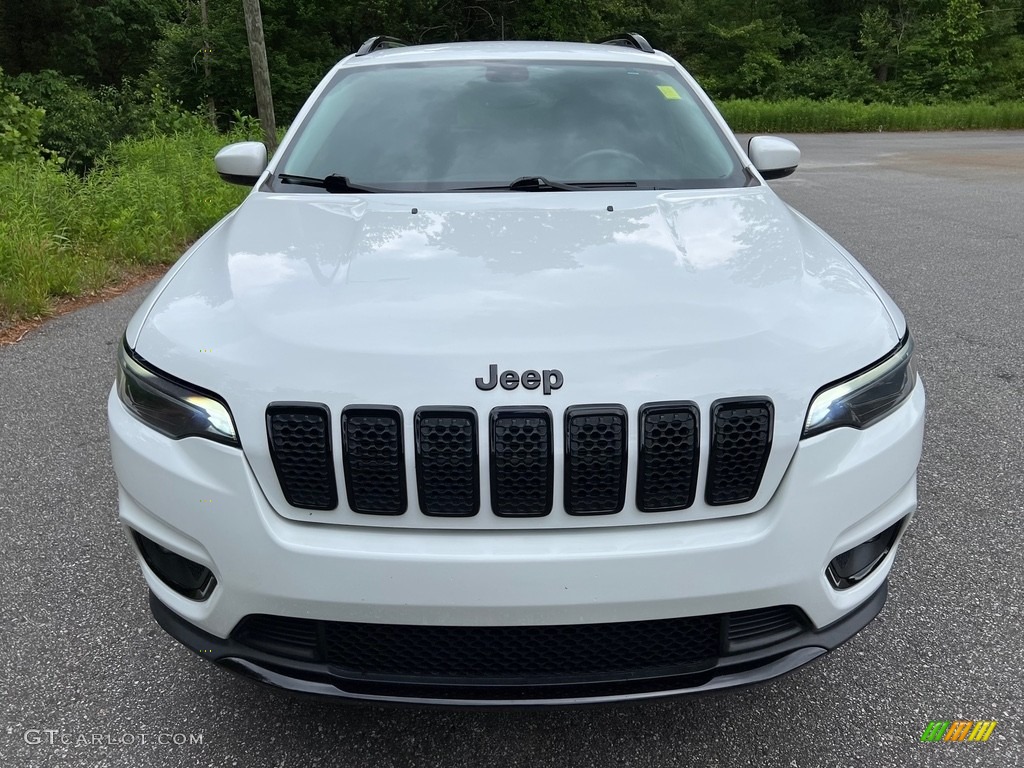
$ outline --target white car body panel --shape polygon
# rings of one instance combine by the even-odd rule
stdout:
[[[575,404],[619,403],[632,413],[646,401],[693,400],[706,412],[718,398],[768,395],[776,405],[773,450],[757,497],[749,502],[712,510],[701,503],[668,516],[677,519],[750,513],[766,504],[790,462],[812,394],[822,385],[871,364],[896,346],[900,336],[873,289],[833,244],[802,223],[766,186],[732,192],[613,193],[450,195],[255,195],[185,263],[151,308],[135,349],[148,363],[227,398],[249,460],[275,508],[288,517],[332,523],[428,527],[542,527],[622,525],[622,518],[592,519],[555,515],[528,521],[495,517],[486,512],[466,521],[411,514],[385,519],[290,508],[277,485],[265,436],[267,403],[299,400],[325,403],[336,413],[349,403],[396,404],[406,415],[425,405],[467,405],[484,415],[498,405],[546,405],[556,413]],[[494,362],[503,370],[558,368],[566,377],[564,387],[545,397],[540,390],[479,391],[473,383]],[[631,522],[664,522],[635,511]],[[406,456],[415,455],[408,429]]]
[[[212,569],[220,585],[208,602],[190,601],[168,588],[142,563],[147,583],[162,602],[209,633],[224,638],[245,614],[262,613],[364,622],[435,625],[533,625],[625,621],[705,614],[790,603],[800,605],[818,627],[833,623],[879,588],[892,565],[891,556],[863,582],[845,591],[832,590],[823,574],[829,559],[912,513],[916,505],[916,457],[920,454],[924,419],[924,390],[920,383],[913,397],[893,415],[866,431],[842,430],[805,441],[797,452],[786,478],[769,505],[756,515],[677,524],[553,531],[493,531],[427,532],[390,528],[311,525],[282,519],[271,507],[239,451],[193,437],[176,443],[139,424],[112,394],[109,402],[114,462],[122,479],[120,504],[123,523]]]
[[[119,514],[135,548],[161,625],[194,651],[210,644],[216,662],[289,690],[362,698],[467,703],[451,692],[425,696],[347,689],[328,671],[248,654],[233,632],[249,616],[446,628],[593,625],[719,616],[724,639],[735,614],[793,606],[805,617],[800,635],[731,659],[726,638],[718,678],[665,683],[664,694],[750,683],[797,667],[845,640],[880,611],[895,551],[917,506],[916,481],[924,428],[925,394],[921,380],[904,378],[906,400],[866,428],[840,427],[802,440],[809,403],[825,386],[868,368],[910,338],[903,313],[863,266],[817,226],[786,205],[760,177],[707,95],[669,56],[622,47],[548,43],[485,43],[398,48],[345,59],[315,89],[248,198],[191,247],[144,301],[126,329],[125,346],[151,368],[227,403],[241,448],[199,437],[171,439],[134,416],[114,386],[108,401],[112,454],[119,485]],[[397,63],[495,59],[550,62],[612,61],[672,67],[694,92],[751,178],[751,186],[730,189],[525,192],[279,193],[268,182],[338,69]],[[488,415],[503,406],[543,406],[551,411],[552,509],[545,517],[501,517],[489,506]],[[477,413],[480,505],[473,517],[433,517],[418,508],[413,413],[424,406],[469,407]],[[407,509],[399,515],[364,514],[349,509],[341,466],[340,413],[348,406],[388,406],[402,411]],[[590,404],[621,405],[627,415],[624,507],[614,514],[572,515],[564,507],[565,409]],[[696,499],[684,510],[643,512],[637,506],[638,413],[646,403],[696,403],[700,417]],[[291,506],[284,496],[268,443],[267,407],[273,403],[317,403],[329,408],[339,505],[329,511]],[[714,505],[705,500],[713,405],[724,397],[771,400],[770,452],[755,496],[747,501]],[[193,600],[158,575],[141,553],[136,535],[211,571],[213,591]],[[841,586],[829,581],[829,563],[882,533],[893,538],[876,562]],[[555,391],[477,387],[493,364],[499,372],[558,369],[564,381]],[[622,693],[629,671],[606,691],[554,693],[546,700],[498,693],[491,704],[610,700],[660,695],[654,685]]]

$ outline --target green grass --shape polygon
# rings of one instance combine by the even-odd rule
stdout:
[[[773,102],[749,100],[724,101],[718,104],[721,112],[736,133],[762,133],[916,131],[1024,129],[1024,101],[991,104],[974,102],[953,104],[915,105],[867,104],[837,101],[814,101],[807,98]]]
[[[236,139],[198,128],[186,134],[130,140],[114,146],[105,162],[84,179],[62,172],[53,165],[30,161],[0,163],[0,323],[49,313],[55,298],[75,295],[103,287],[132,268],[157,263],[172,263],[191,242],[242,200],[245,189],[223,183],[214,171],[212,157],[220,146]]]

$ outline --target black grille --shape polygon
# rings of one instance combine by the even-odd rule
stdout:
[[[748,501],[756,495],[769,454],[772,434],[772,407],[770,402],[762,400],[716,402],[712,408],[712,435],[708,475],[705,491],[707,503],[711,505],[733,504]]]
[[[337,489],[330,436],[330,415],[327,407],[319,404],[278,403],[268,406],[266,417],[270,452],[285,499],[293,506],[306,509],[329,510],[338,507]]]
[[[729,652],[739,652],[777,642],[796,635],[805,629],[808,625],[802,612],[794,606],[776,606],[766,608],[729,614],[726,623],[726,633]]]
[[[491,503],[495,515],[510,517],[530,517],[547,515],[551,511],[552,497],[553,465],[551,419],[550,411],[545,408],[501,408],[492,410],[490,423],[491,463]]]
[[[478,441],[475,412],[471,409],[458,408],[432,409],[420,408],[415,413],[416,463],[419,503],[422,513],[433,516],[471,516],[477,514],[479,505]]]
[[[461,683],[509,678],[535,683],[558,678],[629,674],[641,676],[646,672],[671,670],[682,673],[710,668],[720,657],[770,645],[812,629],[803,612],[793,606],[779,606],[735,613],[643,621],[573,625],[485,627],[400,625],[321,621],[265,615],[245,616],[232,634],[233,639],[253,649],[278,656],[326,663],[342,674],[361,677],[456,679]]]
[[[356,512],[383,515],[399,515],[405,512],[407,502],[401,412],[396,408],[388,406],[375,407],[351,407],[343,409],[342,418],[343,464],[349,506]]]
[[[627,418],[625,409],[620,406],[580,406],[567,409],[565,413],[565,509],[570,515],[616,514],[623,508],[627,465],[626,432]]]
[[[476,515],[480,507],[479,429],[476,414],[470,407],[437,407],[418,408],[414,417],[415,472],[420,510],[427,516],[466,517]],[[491,412],[489,424],[491,508],[494,514],[505,517],[536,517],[548,515],[552,508],[555,434],[550,410],[536,407],[498,407]],[[567,407],[564,416],[564,508],[569,515],[615,514],[623,510],[628,471],[627,411],[617,404]],[[637,508],[644,513],[688,509],[695,501],[700,457],[700,411],[692,401],[643,404],[638,412]],[[407,497],[402,412],[394,406],[350,406],[341,416],[342,463],[349,507],[361,514],[402,515],[407,509]],[[317,403],[274,403],[266,409],[270,453],[286,501],[294,507],[329,511],[339,504],[332,450],[330,411]],[[756,497],[771,449],[774,409],[767,399],[720,400],[712,405],[705,499],[712,506],[743,503]]]
[[[693,402],[647,404],[641,407],[639,422],[639,456],[637,486],[637,506],[641,511],[650,512],[685,509],[694,502],[699,461],[699,410]]]
[[[390,676],[468,680],[511,678],[538,680],[652,670],[694,671],[712,666],[720,653],[721,617],[715,615],[675,619],[601,624],[534,626],[480,627],[457,626],[453,627],[322,622],[323,644],[318,650],[319,659],[340,671],[364,676]],[[290,635],[289,624],[297,620],[267,616],[248,616],[234,633],[235,638],[251,647],[285,655],[279,639]],[[297,634],[299,658],[308,658],[308,629]]]

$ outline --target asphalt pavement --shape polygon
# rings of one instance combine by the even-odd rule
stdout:
[[[890,598],[881,616],[843,647],[787,677],[738,692],[638,705],[551,711],[449,711],[343,706],[291,698],[237,679],[184,650],[159,630],[149,615],[143,581],[116,519],[116,495],[105,424],[105,397],[113,376],[113,352],[128,319],[151,285],[54,320],[0,354],[0,768],[31,766],[451,766],[602,766],[1007,766],[1024,764],[1024,207],[1024,132],[797,136],[804,160],[795,176],[772,183],[779,193],[855,253],[898,302],[911,323],[930,400],[918,514],[904,541],[892,574]],[[929,720],[995,720],[999,723],[986,743],[920,742]]]

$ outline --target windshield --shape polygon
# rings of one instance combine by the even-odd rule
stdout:
[[[278,169],[274,189],[296,191],[306,182],[335,175],[374,191],[432,191],[503,188],[526,177],[585,188],[714,188],[742,186],[747,180],[737,157],[698,100],[672,66],[588,62],[575,63],[476,61],[358,67],[340,71],[304,121]]]

